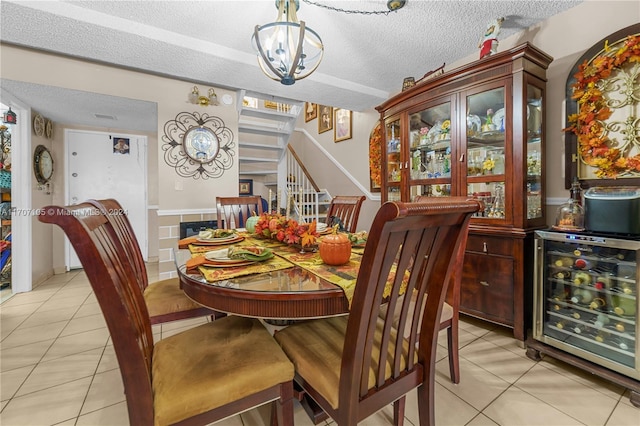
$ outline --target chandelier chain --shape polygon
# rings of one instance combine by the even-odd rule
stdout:
[[[305,3],[311,5],[320,7],[331,10],[348,14],[352,14],[375,15],[387,15],[392,12],[396,12],[397,10],[372,11],[353,10],[349,10],[338,8],[331,6],[312,1],[313,0],[301,0]]]

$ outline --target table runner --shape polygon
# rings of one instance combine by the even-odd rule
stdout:
[[[317,250],[301,252],[300,247],[286,245],[276,240],[256,238],[246,233],[239,233],[246,239],[235,244],[239,246],[259,246],[266,247],[272,250],[276,256],[267,261],[241,267],[225,268],[214,268],[204,265],[197,267],[208,282],[214,282],[236,277],[290,268],[296,265],[342,288],[350,306],[352,301],[359,269],[364,249],[360,247],[353,248],[350,261],[346,265],[334,266],[326,265],[322,260]],[[193,257],[204,256],[204,252],[224,248],[228,245],[214,246],[201,246],[193,241],[189,241],[188,247]],[[395,268],[389,278],[389,284],[385,290],[385,298],[390,292],[390,285],[395,277]]]

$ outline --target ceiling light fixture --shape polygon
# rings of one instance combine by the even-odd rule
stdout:
[[[219,105],[218,98],[213,88],[209,88],[208,92],[208,96],[200,95],[198,87],[194,86],[192,90],[188,96],[188,102],[199,105],[204,106],[208,106],[210,105],[215,106]]]
[[[310,0],[302,0],[307,4],[316,6],[335,11],[350,14],[378,15],[387,15],[392,12],[394,12],[404,7],[408,0],[388,0],[386,3],[387,9],[378,11],[356,10],[343,9],[330,6],[317,2]]]
[[[305,25],[305,21],[299,21],[296,12],[299,7],[299,0],[276,0],[276,5],[278,9],[278,16],[275,22],[269,23],[261,26],[256,25],[252,39],[252,43],[258,54],[258,63],[263,72],[270,78],[280,82],[285,85],[292,85],[297,80],[303,79],[315,71],[322,59],[324,50],[321,38],[315,31]]]

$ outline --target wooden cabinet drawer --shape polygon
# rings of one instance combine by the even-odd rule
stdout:
[[[513,240],[508,238],[469,234],[466,249],[467,252],[474,252],[492,255],[513,256]]]
[[[460,310],[465,313],[498,322],[512,327],[514,320],[514,260],[511,258],[472,253],[466,252],[461,287]]]

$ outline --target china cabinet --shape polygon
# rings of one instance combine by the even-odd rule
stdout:
[[[511,327],[517,339],[524,340],[530,313],[525,312],[525,299],[530,301],[532,266],[533,230],[545,228],[544,205],[544,126],[546,70],[553,58],[528,43],[521,45],[450,71],[419,84],[395,96],[376,108],[381,114],[382,137],[381,192],[382,201],[393,200],[410,201],[419,196],[470,196],[483,200],[486,208],[472,220],[465,259],[461,296],[460,312]]]

